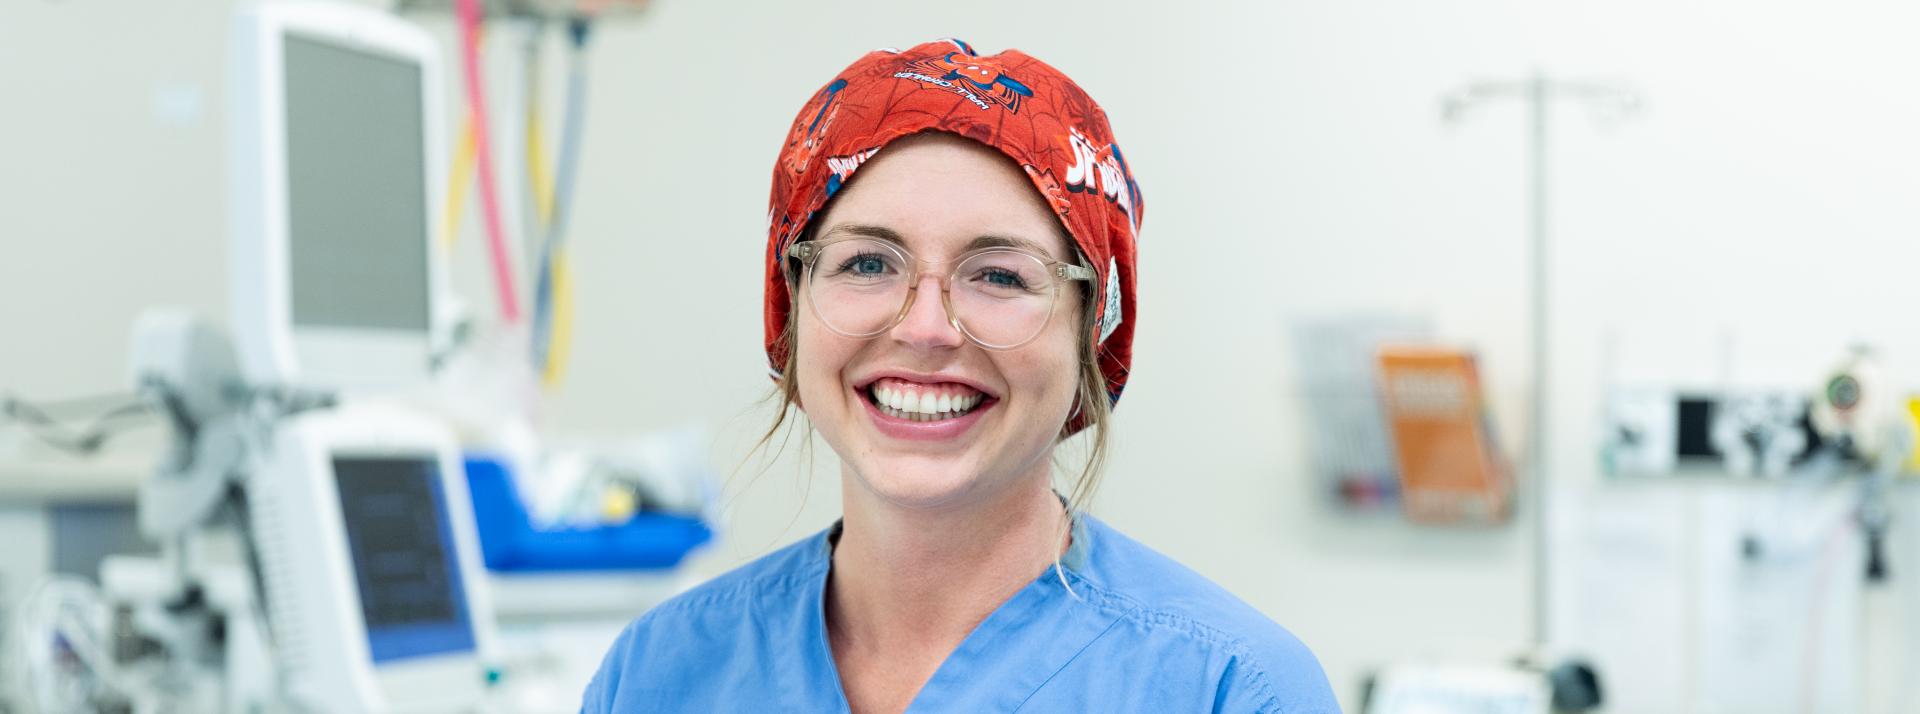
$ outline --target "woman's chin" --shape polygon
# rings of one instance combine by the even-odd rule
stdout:
[[[884,502],[895,506],[916,509],[927,509],[945,507],[964,500],[978,489],[979,479],[973,469],[963,467],[949,458],[897,458],[870,462],[854,469],[853,478],[859,481],[858,486]]]

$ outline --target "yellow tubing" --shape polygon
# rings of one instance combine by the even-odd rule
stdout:
[[[543,384],[550,389],[556,387],[562,382],[569,356],[574,307],[569,263],[566,253],[564,249],[553,257],[552,312],[546,362],[543,375]]]

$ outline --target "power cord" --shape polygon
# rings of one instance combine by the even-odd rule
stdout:
[[[0,427],[12,422],[24,425],[26,432],[49,446],[74,455],[86,456],[96,454],[114,437],[131,430],[151,425],[155,415],[152,405],[131,394],[94,396],[37,404],[10,394],[0,395]],[[90,406],[103,402],[110,405],[90,418],[84,426],[75,427],[73,417],[62,418],[55,416],[55,412],[72,411],[81,406]]]

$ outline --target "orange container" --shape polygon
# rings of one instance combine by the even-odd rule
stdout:
[[[1384,407],[1401,480],[1404,512],[1410,520],[1427,523],[1500,523],[1510,518],[1512,507],[1512,472],[1500,455],[1493,438],[1474,356],[1468,352],[1446,348],[1389,346],[1378,352],[1378,371]]]

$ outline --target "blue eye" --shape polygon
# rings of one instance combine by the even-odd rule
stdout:
[[[835,272],[839,274],[850,274],[858,276],[875,276],[885,274],[889,268],[888,262],[884,256],[872,253],[865,253],[852,256],[842,262]]]
[[[983,273],[984,279],[990,284],[997,286],[1024,289],[1028,287],[1025,280],[1018,274],[1012,271],[995,269],[989,269]]]

